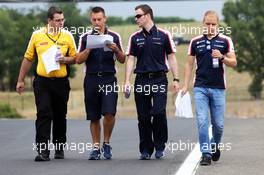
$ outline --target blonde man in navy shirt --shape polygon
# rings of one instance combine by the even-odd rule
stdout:
[[[226,86],[225,77],[225,66],[235,67],[237,63],[232,41],[230,37],[218,33],[219,18],[216,12],[210,10],[205,13],[203,21],[203,25],[206,30],[205,34],[192,38],[188,51],[188,58],[185,67],[185,78],[182,96],[188,91],[189,84],[194,63],[197,65],[193,92],[194,92],[194,97],[196,109],[196,115],[199,135],[200,149],[202,156],[200,161],[200,165],[211,165],[211,160],[218,161],[220,157],[220,151],[219,146],[222,136],[224,124],[225,102],[225,90]],[[212,139],[210,140],[208,131],[209,123],[209,111],[210,111],[212,130]]]

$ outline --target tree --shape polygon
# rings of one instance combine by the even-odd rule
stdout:
[[[262,84],[264,77],[264,62],[263,58],[264,52],[264,39],[263,35],[264,31],[264,1],[260,0],[239,0],[235,1],[229,1],[224,4],[223,13],[225,22],[232,28],[232,38],[236,46],[236,51],[238,64],[236,68],[238,72],[249,72],[252,78],[252,81],[248,89],[252,97],[256,99],[260,99],[263,88]]]

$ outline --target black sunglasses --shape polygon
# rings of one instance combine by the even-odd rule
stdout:
[[[140,18],[146,14],[138,14],[134,16],[136,17],[135,18],[139,19]]]

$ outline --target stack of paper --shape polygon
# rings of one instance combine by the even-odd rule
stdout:
[[[57,46],[55,45],[54,45],[50,47],[47,51],[42,54],[42,59],[45,69],[47,73],[47,74],[51,72],[51,71],[58,70],[60,69],[60,65],[58,61],[56,61],[56,54],[58,50]]]
[[[94,49],[95,48],[104,48],[104,51],[111,51],[111,49],[110,49],[105,45],[113,43],[113,37],[110,35],[87,35],[87,41],[86,48]]]

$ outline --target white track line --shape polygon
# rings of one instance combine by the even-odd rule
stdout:
[[[197,142],[194,148],[189,154],[188,156],[185,160],[181,166],[175,174],[176,175],[195,175],[196,171],[199,166],[199,162],[201,157],[200,146]],[[212,137],[212,126],[210,126],[209,129],[209,134],[210,140]]]

